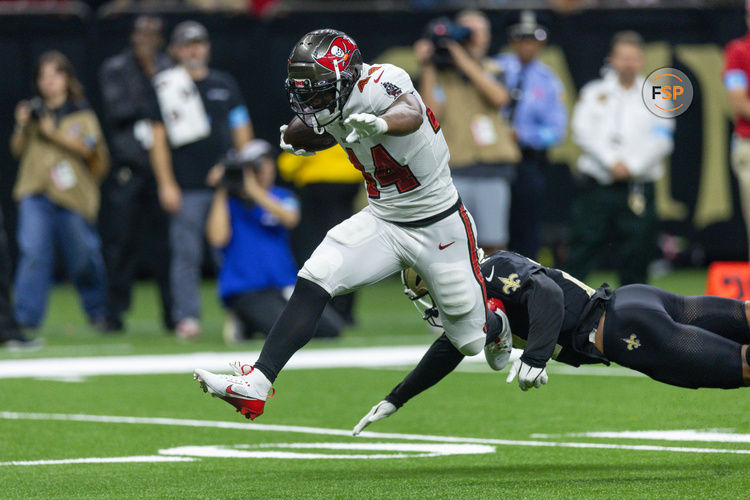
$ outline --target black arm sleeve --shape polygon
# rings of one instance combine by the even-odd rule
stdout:
[[[464,357],[453,345],[444,332],[430,347],[413,371],[408,374],[402,382],[397,385],[385,399],[399,408],[410,399],[434,385],[456,368],[456,367]]]
[[[562,289],[550,278],[540,271],[531,275],[524,288],[521,300],[528,310],[529,324],[528,339],[521,360],[532,367],[543,368],[552,355],[563,324],[564,316],[564,295]]]

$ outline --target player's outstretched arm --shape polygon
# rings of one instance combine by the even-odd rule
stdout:
[[[564,318],[564,295],[562,289],[550,278],[539,271],[530,276],[522,293],[521,301],[527,308],[529,319],[529,329],[527,342],[521,359],[529,365],[542,367],[552,356]]]
[[[532,387],[538,388],[547,383],[546,364],[553,354],[556,343],[564,318],[564,295],[561,288],[550,278],[540,271],[531,275],[524,285],[520,300],[527,308],[529,319],[529,327],[527,343],[519,361],[513,364],[507,382],[512,381],[513,376],[517,376],[519,387],[525,391]]]
[[[383,401],[371,409],[353,430],[355,436],[371,423],[386,417],[394,413],[409,400],[434,385],[456,368],[456,367],[464,357],[443,333],[430,347],[418,364],[391,392]]]

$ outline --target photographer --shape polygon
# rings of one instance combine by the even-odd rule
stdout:
[[[97,217],[100,198],[98,184],[108,169],[108,155],[97,118],[85,101],[81,86],[68,59],[61,52],[51,51],[42,54],[38,62],[33,88],[36,95],[31,101],[22,101],[17,105],[15,114],[16,126],[11,139],[11,152],[21,160],[14,196],[19,203],[18,216],[18,243],[20,255],[16,278],[16,319],[22,327],[35,328],[39,326],[44,315],[48,294],[53,281],[56,251],[60,253],[82,299],[84,308],[92,324],[100,327],[105,319],[105,272],[98,235],[93,225]]]
[[[252,140],[238,155],[233,155],[222,165],[214,167],[209,174],[208,184],[216,187],[206,226],[206,236],[211,245],[222,250],[223,260],[219,276],[219,291],[222,301],[233,313],[239,322],[246,338],[257,332],[267,334],[286,305],[288,295],[296,280],[297,268],[289,246],[288,231],[299,223],[300,217],[297,201],[289,191],[274,185],[276,166],[270,144],[262,140]],[[316,336],[321,337],[338,337],[346,322],[328,305],[317,327]]]
[[[450,164],[453,180],[465,205],[471,212],[476,223],[480,246],[489,252],[505,247],[509,238],[508,223],[510,200],[510,183],[515,173],[515,165],[520,159],[520,150],[513,137],[511,129],[499,112],[509,101],[509,94],[501,82],[500,68],[487,55],[491,39],[489,21],[483,13],[471,10],[458,13],[455,24],[444,17],[434,21],[427,28],[427,37],[415,43],[415,54],[422,67],[419,90],[423,100],[439,120],[450,151]]]

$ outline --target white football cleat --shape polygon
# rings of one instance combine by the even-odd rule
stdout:
[[[494,314],[498,316],[501,322],[502,327],[499,331],[494,333],[494,337],[489,338],[484,348],[484,352],[487,363],[493,370],[498,371],[503,370],[509,362],[512,349],[512,335],[508,318],[494,299],[488,299],[487,303],[490,314]]]
[[[203,391],[220,398],[232,405],[245,417],[252,420],[263,414],[266,398],[272,397],[274,393],[270,383],[262,373],[255,371],[251,365],[235,362],[230,364],[237,375],[215,374],[202,369],[194,369],[194,379],[198,380]],[[271,395],[267,396],[270,389]]]

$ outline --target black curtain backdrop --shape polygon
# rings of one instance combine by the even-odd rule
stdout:
[[[205,24],[211,35],[213,67],[230,72],[238,81],[251,113],[256,135],[276,144],[279,126],[291,118],[283,88],[287,57],[294,42],[307,31],[322,27],[334,27],[347,32],[357,41],[367,62],[393,46],[409,46],[419,37],[428,21],[438,15],[434,13],[375,12],[371,13],[302,13],[265,21],[244,16],[208,14],[162,16],[168,29],[184,19],[195,19]],[[0,73],[0,202],[6,216],[6,229],[14,242],[15,208],[10,197],[17,165],[8,151],[8,140],[12,131],[14,106],[21,99],[28,97],[35,60],[41,52],[51,49],[61,50],[71,59],[95,109],[101,111],[97,74],[101,62],[126,46],[134,16],[84,20],[74,17],[42,16],[8,16],[0,18],[0,57],[5,68]],[[598,76],[613,33],[625,29],[636,29],[648,42],[665,41],[674,44],[713,44],[720,48],[746,31],[743,10],[726,8],[709,10],[679,9],[658,9],[598,10],[563,16],[552,12],[540,12],[540,19],[550,30],[549,44],[562,49],[576,89]],[[701,87],[695,84],[695,99],[691,109],[679,119],[671,164],[673,197],[687,205],[692,213],[697,197],[702,141]],[[665,228],[703,247],[709,260],[746,258],[745,232],[739,211],[736,182],[732,177],[734,215],[730,221],[713,224],[699,230],[692,226],[691,220],[665,223]],[[505,29],[519,17],[517,12],[489,11],[493,28],[493,51],[506,43]],[[554,208],[546,211],[550,222],[564,222],[571,195],[569,190],[555,188],[546,204]],[[555,187],[570,185],[569,176],[560,167],[551,173]],[[692,76],[689,69],[676,62],[675,66]]]

